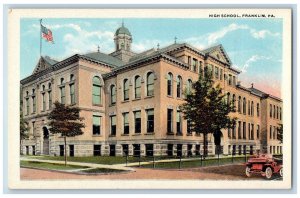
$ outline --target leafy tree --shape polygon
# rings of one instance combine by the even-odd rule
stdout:
[[[84,134],[83,133],[82,128],[86,127],[85,126],[82,122],[85,118],[79,116],[80,110],[78,107],[70,107],[60,103],[57,100],[54,104],[54,108],[50,113],[48,116],[49,122],[50,120],[49,125],[50,126],[49,131],[53,134],[61,134],[62,137],[64,137],[65,161],[65,166],[67,163],[67,148],[66,150],[67,142],[67,137],[72,137],[80,135]]]
[[[192,83],[192,91],[186,93],[185,103],[180,106],[180,108],[184,115],[184,118],[188,120],[190,124],[190,130],[198,134],[203,134],[204,152],[204,157],[207,156],[207,138],[208,134],[213,134],[217,148],[219,148],[220,142],[221,133],[221,129],[228,128],[233,128],[236,118],[230,118],[229,113],[235,111],[235,108],[231,99],[227,99],[226,94],[222,94],[222,90],[219,84],[215,85],[212,79],[212,72],[205,69],[205,74],[203,78],[201,71],[199,75],[198,81]]]
[[[277,133],[277,138],[280,142],[281,144],[283,141],[283,124],[279,124],[279,127]]]
[[[24,139],[28,138],[28,132],[30,129],[29,125],[28,127],[28,122],[24,120],[23,113],[20,113],[20,153],[21,151],[21,141]]]

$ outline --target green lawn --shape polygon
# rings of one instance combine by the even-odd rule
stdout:
[[[207,159],[202,161],[202,165],[200,158],[199,160],[181,161],[181,166],[179,161],[173,162],[165,162],[155,163],[155,168],[175,169],[176,169],[180,168],[178,167],[185,168],[193,168],[198,167],[213,166],[229,164],[236,163],[240,163],[245,162],[245,157],[235,157],[232,163],[232,158],[228,158],[220,158],[220,160],[218,164],[218,159]],[[153,168],[153,163],[145,165],[141,165],[141,167],[148,168]]]
[[[52,170],[71,170],[76,169],[89,168],[84,166],[69,165],[65,166],[64,164],[61,164],[47,163],[41,162],[25,161],[21,161],[20,164],[21,167],[38,168],[40,168]]]
[[[99,173],[117,173],[128,172],[125,170],[109,169],[107,168],[95,168],[93,169],[88,169],[80,171],[80,172],[89,173],[96,173],[94,174]]]

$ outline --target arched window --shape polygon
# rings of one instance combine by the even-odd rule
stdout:
[[[230,103],[230,92],[228,92],[227,95],[227,104],[229,107]]]
[[[64,82],[64,78],[61,78],[60,81],[61,84],[65,83]]]
[[[45,85],[42,85],[42,91],[45,91]]]
[[[75,78],[73,74],[71,74],[70,77],[70,81],[76,80],[75,79]]]
[[[181,76],[177,76],[177,97],[180,98],[181,98],[182,92],[182,80]]]
[[[260,114],[260,110],[259,103],[257,103],[257,116],[258,118]]]
[[[141,98],[141,77],[140,76],[136,76],[135,79],[135,98]]]
[[[48,89],[51,89],[51,83],[48,84]]]
[[[116,102],[116,89],[115,85],[111,85],[110,89],[111,99],[111,105],[114,105]]]
[[[270,117],[272,117],[272,104],[270,104]]]
[[[243,101],[243,114],[246,114],[246,98],[244,96]]]
[[[254,116],[254,104],[252,100],[251,103],[251,116]]]
[[[100,105],[101,103],[101,82],[99,77],[97,76],[96,75],[93,79],[92,97],[92,103],[95,105]]]
[[[236,97],[234,93],[232,96],[232,103],[234,108],[236,108],[236,103],[235,105]]]
[[[149,72],[147,75],[147,96],[153,96],[154,94],[154,76],[153,72]]]
[[[241,104],[242,106],[241,96],[239,96],[238,101],[238,112],[241,113]]]
[[[192,88],[192,81],[190,78],[187,82],[187,94],[191,94]]]
[[[128,79],[124,79],[123,84],[123,90],[124,100],[129,100],[129,80]]]
[[[167,92],[168,96],[172,96],[172,87],[173,77],[172,73],[168,73],[167,78]]]

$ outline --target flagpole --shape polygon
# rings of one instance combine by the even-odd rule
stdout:
[[[41,58],[42,46],[42,19],[40,19],[40,56]]]

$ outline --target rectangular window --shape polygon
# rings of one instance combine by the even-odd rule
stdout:
[[[36,111],[36,97],[34,96],[32,97],[33,107],[33,113],[37,112]]]
[[[241,121],[238,121],[238,139],[241,139],[242,138],[241,131]]]
[[[233,75],[229,74],[228,84],[231,85],[232,85],[232,76]]]
[[[116,116],[112,116],[110,117],[111,129],[111,136],[116,136]]]
[[[236,137],[236,123],[234,123],[232,133],[232,138],[235,139]]]
[[[154,131],[154,109],[148,109],[147,111],[146,109],[147,117],[147,132],[149,133],[153,133]]]
[[[134,114],[135,128],[135,133],[141,133],[141,111],[135,111]]]
[[[276,139],[276,128],[277,127],[273,126],[273,139]]]
[[[251,124],[251,139],[254,140],[254,124]]]
[[[219,79],[219,68],[217,67],[215,67],[215,78],[218,79]]]
[[[192,57],[188,56],[188,65],[191,65],[191,58]]]
[[[173,133],[173,124],[172,119],[173,121],[173,109],[167,109],[167,132],[169,133]]]
[[[270,118],[272,118],[272,105],[270,103]]]
[[[251,115],[250,104],[250,100],[248,100],[248,115]]]
[[[75,85],[74,84],[70,84],[70,96],[71,104],[75,104]]]
[[[42,111],[45,111],[46,110],[46,106],[45,93],[43,93],[42,96]]]
[[[179,135],[183,134],[182,133],[182,124],[181,113],[178,109],[177,112],[176,119],[177,133]]]
[[[92,96],[92,101],[94,105],[100,105],[101,103],[101,86],[97,85],[93,85]]]
[[[259,117],[260,113],[260,107],[258,102],[257,104],[257,117]]]
[[[272,139],[272,126],[270,125],[269,135],[269,139]]]
[[[236,83],[236,78],[237,77],[233,76],[233,84],[235,87]]]
[[[231,128],[229,126],[228,131],[228,137],[230,140],[231,136]]]
[[[94,145],[93,151],[93,155],[96,156],[101,156],[101,145]]]
[[[29,115],[29,110],[30,112],[29,107],[29,98],[26,98],[26,115]]]
[[[129,134],[129,113],[123,113],[123,133],[125,134]]]
[[[251,140],[251,126],[249,122],[248,125],[248,139]]]
[[[257,139],[261,138],[260,137],[260,125],[257,125]]]
[[[60,87],[61,103],[64,104],[65,104],[65,87],[63,86],[64,87]]]
[[[280,110],[279,117],[280,115],[280,120],[282,120],[282,110],[280,106]]]
[[[99,116],[93,115],[93,135],[100,135],[101,131],[101,117]]]
[[[51,109],[52,107],[52,92],[50,91],[48,91],[48,101],[49,99],[48,103],[49,107],[48,105],[48,109]]]

